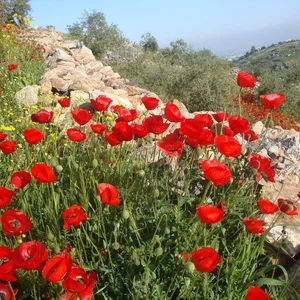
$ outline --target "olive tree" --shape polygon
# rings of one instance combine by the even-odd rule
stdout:
[[[82,18],[80,22],[77,22],[72,25],[67,26],[68,34],[69,38],[77,39],[83,42],[87,47],[91,49],[96,58],[100,59],[106,52],[111,49],[115,49],[122,46],[126,41],[121,32],[115,24],[108,25],[104,14],[95,10],[90,13],[85,11]]]

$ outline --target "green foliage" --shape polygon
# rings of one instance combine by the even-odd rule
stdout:
[[[0,0],[0,24],[13,23],[17,22],[20,25],[24,24],[25,19],[24,21],[23,17],[28,17],[29,14],[31,10],[30,1],[28,0]],[[16,15],[21,16],[21,18],[17,18],[13,16]]]
[[[157,53],[146,52],[133,61],[113,65],[113,69],[130,80],[130,84],[143,87],[156,93],[159,97],[168,101],[172,100],[176,98],[185,104],[190,111],[225,109],[225,101],[227,100],[226,106],[228,106],[228,101],[236,91],[236,86],[234,82],[230,77],[230,67],[228,62],[221,60],[215,56],[208,50],[196,51],[190,50],[182,40],[178,40],[171,44],[172,48],[163,49]]]
[[[0,64],[0,86],[2,98],[5,98],[6,102],[13,106],[15,105],[14,97],[16,92],[17,92],[25,86],[38,84],[41,76],[46,71],[46,65],[43,60],[41,51],[43,49],[38,48],[36,44],[31,41],[30,42],[25,40],[20,33],[20,27],[12,24],[10,24],[0,30],[0,55],[1,59]],[[12,70],[7,69],[9,65],[14,65],[17,67]]]
[[[126,43],[126,39],[122,35],[122,34],[116,25],[112,24],[108,25],[104,14],[95,10],[90,13],[85,11],[82,18],[80,22],[77,22],[72,25],[67,26],[68,32],[65,38],[77,39],[83,42],[87,47],[91,49],[96,58],[100,59],[108,50],[116,49],[120,47]]]
[[[156,39],[151,33],[147,32],[146,34],[142,35],[142,38],[140,44],[143,48],[145,51],[156,52],[160,49],[159,48],[158,43]]]

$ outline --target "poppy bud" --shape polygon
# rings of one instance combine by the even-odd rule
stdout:
[[[138,177],[142,177],[141,178],[145,176],[145,171],[144,170],[140,170],[136,173],[140,176]]]
[[[270,128],[274,128],[274,123],[273,119],[270,119],[268,123],[268,127]]]
[[[120,244],[118,242],[114,242],[116,243],[113,243],[113,249],[116,250],[120,249]]]
[[[124,209],[122,213],[122,216],[125,220],[129,218],[130,214],[128,210]]]
[[[192,273],[195,269],[195,267],[194,263],[190,262],[187,262],[185,265],[185,267],[187,271]]]
[[[185,284],[188,288],[189,286],[191,281],[190,278],[186,277],[184,278],[185,282]]]
[[[55,168],[58,173],[62,172],[63,171],[63,167],[60,165],[56,165]]]
[[[159,247],[157,248],[155,254],[156,252],[156,256],[161,256],[163,253],[163,248],[161,247]]]
[[[61,247],[57,244],[56,243],[54,249],[55,253],[57,253],[57,254],[61,253]]]
[[[55,237],[51,231],[50,230],[47,234],[47,238],[51,241],[55,239]]]
[[[165,228],[165,234],[170,234],[170,229],[167,225]]]
[[[98,160],[97,159],[93,159],[92,164],[93,168],[99,167],[98,166]]]
[[[155,189],[153,193],[153,196],[156,198],[160,197],[159,196],[159,190],[157,189]]]

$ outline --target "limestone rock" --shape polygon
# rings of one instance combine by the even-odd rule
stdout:
[[[258,135],[262,134],[262,133],[265,129],[265,128],[264,124],[260,121],[256,122],[252,127],[252,130]]]
[[[62,66],[52,69],[44,74],[40,82],[40,84],[42,87],[43,91],[47,91],[47,88],[49,88],[49,80],[51,84],[51,90],[47,92],[49,92],[53,90],[57,91],[59,93],[64,93],[68,92],[68,87],[73,83],[87,77],[86,73],[81,72],[74,68],[65,66]]]
[[[90,63],[91,62],[96,60],[91,50],[85,46],[82,46],[82,48],[74,50],[73,51],[73,56],[76,61],[81,64],[83,64],[85,65]]]
[[[104,82],[96,78],[89,78],[85,79],[82,79],[75,81],[68,86],[68,91],[80,90],[86,92],[90,91],[91,90],[99,89],[104,86],[105,86]]]
[[[27,86],[25,87],[16,93],[15,97],[16,101],[20,106],[33,105],[37,104],[39,101],[39,93],[40,87],[38,86]]]
[[[76,65],[75,60],[68,54],[63,50],[57,47],[54,53],[50,59],[49,57],[48,64],[51,67],[57,67],[58,64],[63,65],[67,65],[71,67],[75,67]]]

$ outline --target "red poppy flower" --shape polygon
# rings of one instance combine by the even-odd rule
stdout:
[[[10,140],[12,141],[7,141],[9,140],[5,141],[4,141],[0,143],[0,150],[5,154],[9,154],[14,152],[15,151],[16,141]]]
[[[245,300],[270,300],[269,296],[260,288],[255,286],[251,286],[253,287],[249,287],[247,292]]]
[[[106,129],[106,126],[102,124],[98,123],[100,124],[90,124],[90,127],[94,133],[100,136]]]
[[[183,144],[183,139],[179,134],[179,128],[172,133],[165,136],[161,141],[157,142],[157,145],[159,149],[168,155],[175,156],[181,156],[182,152]]]
[[[227,157],[236,157],[240,155],[242,151],[242,147],[240,144],[234,137],[225,135],[219,135],[215,140],[215,144],[219,152]]]
[[[251,168],[257,169],[259,171],[264,171],[270,168],[270,163],[269,159],[258,154],[257,154],[254,153],[247,156],[247,159],[249,163]]]
[[[260,99],[265,108],[270,109],[275,109],[280,106],[283,101],[286,95],[280,94],[272,93],[274,94],[260,95]]]
[[[27,241],[29,242],[24,242],[14,249],[15,262],[17,267],[26,270],[40,270],[42,269],[44,264],[48,259],[48,251],[44,244],[41,243],[36,241]]]
[[[107,111],[109,106],[113,101],[109,98],[104,95],[99,95],[95,100],[93,99],[90,100],[92,108],[96,110],[97,111]]]
[[[12,250],[6,246],[1,246],[0,249],[0,263],[1,261],[0,268],[0,280],[5,281],[16,281],[16,278],[13,276],[16,270],[16,268],[14,258],[14,254]],[[1,288],[0,290],[0,296],[1,294]]]
[[[125,109],[127,108],[122,105],[112,105],[110,108],[111,112],[112,110],[113,112],[119,114],[123,109],[127,110]]]
[[[245,226],[247,231],[254,234],[258,234],[263,233],[266,229],[262,226],[266,223],[262,220],[260,220],[256,218],[252,219],[252,220],[247,217],[245,217],[242,221]]]
[[[113,133],[120,142],[125,141],[129,141],[133,139],[133,133],[132,133],[130,125],[126,122],[119,122],[111,128]]]
[[[90,121],[92,117],[91,114],[88,110],[80,108],[76,109],[75,108],[72,112],[73,119],[80,125],[84,125]]]
[[[42,123],[50,123],[52,119],[53,115],[53,112],[48,112],[50,111],[44,110],[42,109],[36,113],[31,115],[31,119],[33,122]]]
[[[64,108],[70,107],[71,103],[69,99],[62,97],[64,98],[60,98],[58,101],[59,104]]]
[[[213,123],[213,119],[211,115],[206,113],[207,114],[199,114],[195,115],[194,119],[198,121],[198,126],[201,127],[208,127],[212,126],[214,122]]]
[[[14,192],[1,186],[0,187],[0,209],[1,209],[9,205],[11,201],[13,196],[14,196]]]
[[[138,118],[138,114],[136,110],[134,109],[129,110],[125,108],[125,109],[120,110],[119,114],[119,118],[116,119],[116,122],[129,122],[133,121]]]
[[[92,270],[88,275],[84,270],[84,269],[78,266],[72,266],[71,270],[70,271],[64,280],[62,284],[63,287],[67,292],[77,294],[80,298],[81,299],[86,299],[86,300],[91,298],[94,287],[96,280],[96,273]]]
[[[9,71],[11,71],[17,68],[17,65],[15,64],[9,64],[7,67]]]
[[[135,137],[139,138],[143,138],[148,135],[149,132],[145,129],[143,125],[139,124],[132,124],[130,125],[131,129],[131,130]]]
[[[0,141],[1,141],[5,140],[8,135],[9,134],[6,134],[2,132],[0,132]]]
[[[145,129],[149,132],[156,134],[160,134],[166,131],[168,128],[170,124],[166,123],[163,122],[163,120],[162,116],[158,115],[154,115],[146,117],[142,120],[142,123]]]
[[[254,131],[250,129],[242,133],[243,138],[248,141],[250,142],[254,141],[258,139],[258,137]]]
[[[213,118],[218,122],[222,122],[227,120],[228,118],[228,113],[223,111],[219,111],[217,112],[212,114]]]
[[[223,134],[229,136],[235,136],[235,132],[230,129],[231,128],[226,125],[225,124],[222,128]]]
[[[18,236],[24,233],[29,231],[31,228],[31,223],[28,217],[24,215],[21,211],[13,210],[8,210],[3,213],[1,217],[2,229],[3,233],[8,236]]]
[[[256,78],[254,76],[242,71],[240,72],[239,72],[237,76],[236,81],[239,86],[243,88],[254,88],[255,86]]]
[[[65,253],[61,253],[51,258],[45,265],[42,270],[42,275],[47,281],[52,282],[58,282],[64,279],[67,275],[71,269],[72,265],[72,259],[69,255]]]
[[[228,120],[230,129],[236,133],[242,133],[249,129],[249,124],[248,120],[244,118],[237,115],[236,115],[229,117],[229,119]]]
[[[86,139],[86,134],[83,132],[77,129],[73,128],[69,128],[68,130],[67,128],[67,135],[70,140],[74,142],[80,142]]]
[[[44,138],[44,137],[43,133],[39,130],[35,128],[31,128],[33,129],[28,129],[24,130],[23,134],[25,139],[27,143],[32,144],[36,144],[41,140]]]
[[[198,134],[194,137],[198,142],[198,143],[201,147],[206,145],[210,145],[214,143],[215,136],[215,132],[212,130],[205,127],[203,129],[202,127]]]
[[[14,295],[16,295],[17,291],[15,292],[11,289],[10,285],[8,285],[0,283],[0,294],[2,299],[5,300],[11,300],[15,299]]]
[[[153,97],[150,97],[144,96],[141,100],[146,108],[147,110],[151,110],[155,109],[158,105],[159,101],[160,100]]]
[[[54,181],[55,179],[55,174],[52,168],[46,164],[42,163],[38,163],[40,164],[35,164],[31,169],[31,173],[35,179],[39,182],[44,183],[50,183]]]
[[[104,138],[105,136],[106,141],[112,146],[116,146],[120,144],[121,143],[117,138],[114,133],[106,132]]]
[[[202,169],[207,180],[212,181],[215,186],[222,185],[230,181],[230,177],[231,175],[230,170],[227,165],[224,164],[216,160],[204,160],[202,164],[201,165]]]
[[[280,210],[286,214],[289,215],[298,215],[297,207],[295,205],[293,201],[286,199],[280,198],[276,201],[278,201],[278,205]]]
[[[168,121],[173,122],[179,122],[183,120],[184,118],[179,109],[176,105],[170,102],[168,102],[165,107],[164,114]]]
[[[25,171],[19,171],[21,172],[16,172],[12,174],[10,180],[10,184],[16,189],[22,188],[26,186],[31,180],[31,174]]]
[[[199,134],[203,126],[201,126],[201,121],[196,119],[188,118],[186,118],[182,120],[180,124],[180,131],[181,135],[185,135],[189,137],[194,137]]]
[[[258,205],[261,212],[261,213],[266,214],[272,214],[278,211],[278,206],[271,201],[266,199],[259,199],[257,202]]]
[[[118,192],[117,188],[110,184],[106,183],[101,183],[97,185],[98,191],[98,195],[100,198],[101,202],[112,206],[116,206],[119,205],[120,201],[120,199],[116,197],[118,197]]]
[[[200,271],[207,272],[211,272],[215,270],[217,266],[221,261],[221,258],[219,254],[216,250],[211,247],[205,247],[200,249],[192,251],[192,258],[196,269]]]
[[[214,143],[215,136],[215,132],[212,130],[205,127],[200,127],[196,136],[186,138],[185,143],[186,141],[186,144],[193,148],[195,148],[199,145],[201,147],[206,145],[210,145]]]
[[[270,168],[265,169],[264,172],[267,178],[267,181],[274,182],[275,182],[275,178],[274,178],[276,174],[274,169],[270,167]]]
[[[86,215],[82,208],[78,205],[73,205],[66,210],[62,212],[61,213],[64,219],[64,223],[63,227],[65,230],[69,230],[72,225],[74,226],[78,226],[81,222],[82,221],[86,220]]]
[[[192,148],[197,148],[199,144],[199,143],[195,138],[191,137],[186,137],[185,140],[185,144],[191,147]]]
[[[224,209],[218,207],[213,205],[205,204],[207,205],[201,205],[196,207],[196,212],[201,222],[208,224],[212,224],[216,223],[220,221],[224,218]]]

